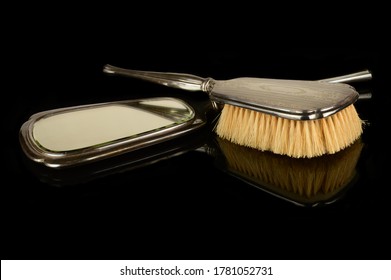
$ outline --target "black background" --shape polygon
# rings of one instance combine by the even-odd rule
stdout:
[[[389,256],[390,243],[389,216],[390,210],[388,156],[389,144],[386,133],[390,125],[387,117],[390,107],[385,68],[386,52],[364,48],[284,49],[276,50],[259,48],[255,50],[236,51],[178,48],[168,51],[160,49],[164,41],[157,42],[151,50],[137,48],[117,48],[103,40],[86,45],[76,40],[70,41],[66,38],[54,41],[47,40],[44,44],[31,41],[14,56],[15,62],[10,70],[14,74],[10,80],[12,87],[8,92],[10,115],[2,116],[6,126],[5,162],[7,166],[2,181],[2,259],[228,259],[289,259],[306,258],[325,259],[377,259]],[[358,113],[370,122],[363,135],[365,145],[357,166],[360,178],[341,200],[328,206],[312,209],[299,207],[263,192],[236,179],[217,168],[215,158],[205,153],[192,151],[146,166],[125,172],[117,173],[59,188],[55,187],[32,172],[19,146],[18,134],[20,126],[34,113],[54,108],[142,97],[191,95],[190,100],[197,103],[206,99],[203,93],[184,92],[121,77],[109,77],[101,72],[105,63],[136,69],[187,73],[218,79],[226,79],[245,76],[298,79],[320,79],[370,68],[374,79],[365,85],[373,94],[373,99],[357,102]]]

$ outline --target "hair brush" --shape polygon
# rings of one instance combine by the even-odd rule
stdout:
[[[363,122],[360,118],[354,106],[355,101],[359,98],[359,94],[353,86],[347,84],[347,82],[367,80],[372,79],[369,70],[319,81],[276,79],[244,77],[227,80],[218,80],[187,74],[143,71],[120,68],[110,65],[105,65],[103,71],[108,74],[121,75],[141,79],[171,87],[192,91],[202,91],[207,92],[212,103],[222,108],[215,130],[218,136],[240,145],[297,158],[310,158],[327,154],[333,154],[347,147],[360,137],[363,131]]]

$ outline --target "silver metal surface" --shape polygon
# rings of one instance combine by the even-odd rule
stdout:
[[[324,82],[274,79],[246,78],[238,78],[236,79],[216,82],[213,90],[210,95],[211,100],[240,107],[247,109],[258,111],[284,118],[295,120],[311,120],[318,119],[329,116],[337,112],[354,103],[358,98],[358,94],[354,88],[346,84],[332,84]]]
[[[119,101],[78,106],[63,108],[40,112],[33,115],[21,126],[19,135],[21,146],[27,157],[34,161],[45,165],[52,168],[61,168],[88,163],[133,151],[173,139],[202,127],[207,123],[204,115],[198,115],[196,111],[185,102],[175,98],[149,98],[145,99]],[[34,133],[34,128],[39,121],[63,114],[70,114],[84,110],[88,110],[105,107],[114,105],[124,107],[135,108],[142,110],[149,114],[156,115],[166,118],[170,121],[170,125],[147,131],[137,134],[129,134],[125,137],[116,138],[110,141],[99,143],[72,150],[53,150],[42,144]],[[156,101],[168,102],[179,104],[180,106],[169,107],[153,106]],[[74,134],[72,131],[65,140],[72,141],[83,138],[85,135]],[[52,137],[55,133],[52,129],[47,137]],[[95,130],[92,132],[99,135],[102,129]]]
[[[121,68],[110,65],[105,65],[103,71],[108,74],[122,75],[149,81],[170,87],[174,88],[178,88],[191,91],[202,91],[202,86],[205,82],[205,79],[197,76],[188,74],[170,73],[161,72],[143,71],[134,70]]]
[[[293,120],[313,120],[329,116],[354,103],[360,97],[355,88],[339,81],[362,81],[371,79],[371,75],[369,71],[363,71],[359,72],[318,81],[251,78],[246,77],[227,80],[215,80],[211,78],[204,78],[187,74],[141,71],[121,68],[110,65],[105,65],[103,71],[110,74],[117,75],[121,75],[141,79],[171,87],[180,88],[186,90],[207,92],[212,101],[224,104],[229,104],[247,109],[253,110]]]
[[[370,71],[366,70],[364,70],[362,71],[353,73],[325,79],[324,79],[319,80],[322,81],[332,83],[347,83],[358,82],[367,81],[372,79],[372,75]]]

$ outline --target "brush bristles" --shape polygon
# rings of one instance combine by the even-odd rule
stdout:
[[[226,160],[226,164],[230,171],[256,183],[261,187],[268,187],[272,190],[279,193],[285,192],[285,196],[289,196],[289,194],[296,194],[303,198],[323,199],[347,186],[356,174],[355,168],[360,156],[363,145],[359,139],[346,149],[338,153],[310,159],[305,158],[299,159],[278,155],[268,152],[262,152],[247,147],[236,145],[226,140],[218,139],[219,146]]]
[[[263,151],[270,151],[277,154],[287,155],[291,157],[300,158],[310,158],[327,154],[333,154],[345,148],[350,145],[359,138],[363,130],[363,122],[359,117],[354,106],[351,105],[340,111],[328,117],[316,120],[307,120],[299,121],[291,120],[263,113],[226,104],[222,111],[217,125],[215,129],[218,136],[228,140],[236,144],[257,149]]]

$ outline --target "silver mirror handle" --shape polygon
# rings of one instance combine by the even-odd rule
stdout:
[[[318,81],[322,81],[332,83],[344,83],[359,82],[368,81],[372,79],[372,73],[368,70],[365,70],[361,71],[345,75],[338,76],[320,80]]]
[[[346,83],[361,82],[368,81],[372,79],[372,73],[368,70],[365,70],[353,73],[334,77],[319,80],[319,81],[333,83]],[[359,99],[371,99],[372,97],[372,93],[368,91],[369,92],[364,92],[359,94]]]

